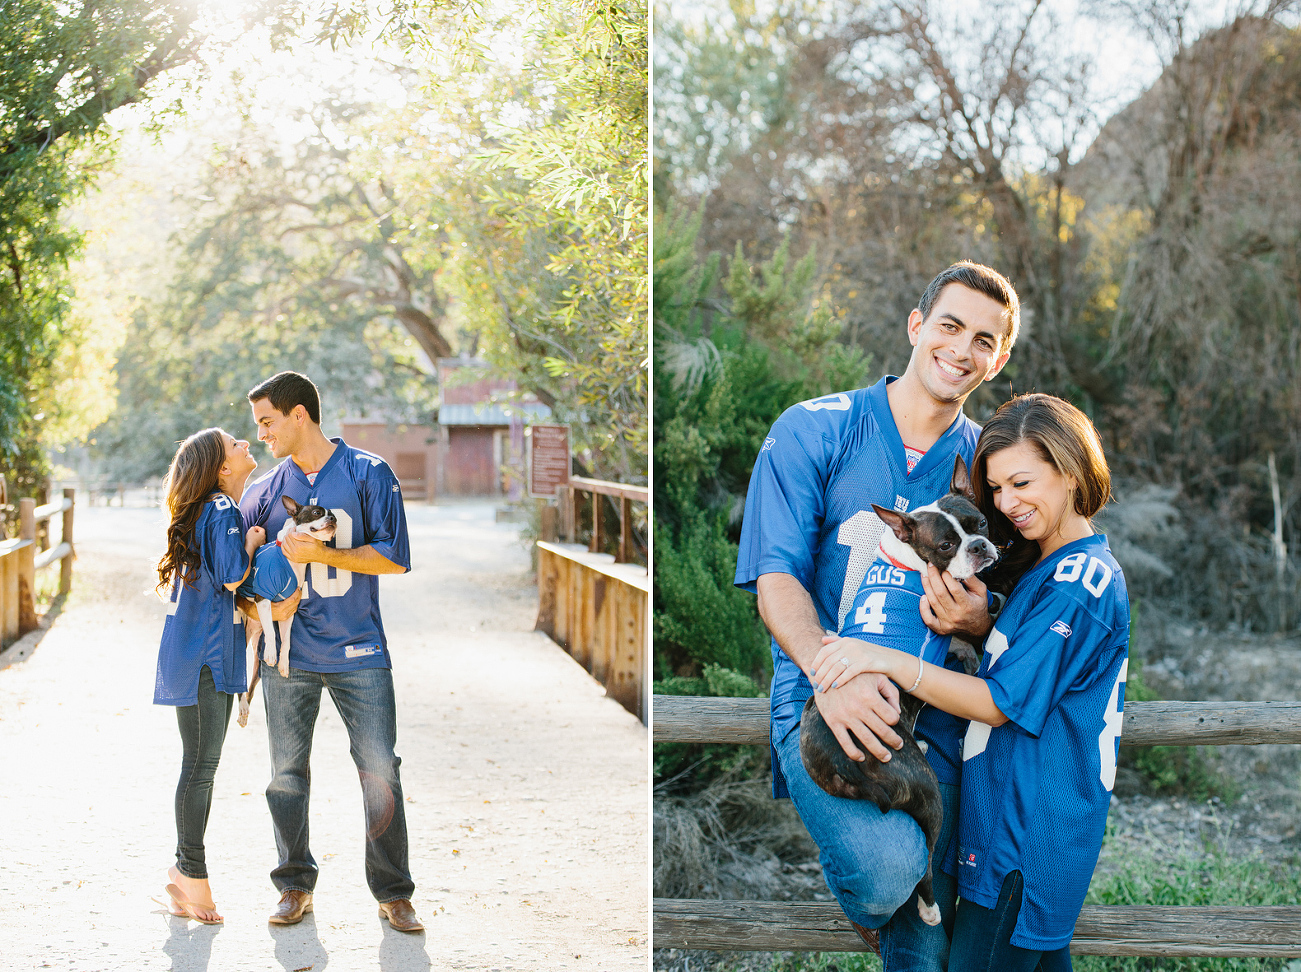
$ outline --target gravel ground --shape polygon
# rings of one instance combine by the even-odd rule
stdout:
[[[232,723],[217,776],[207,844],[211,883],[226,925],[207,926],[172,918],[150,896],[160,896],[176,842],[171,805],[181,758],[174,710],[150,704],[163,608],[151,594],[151,565],[161,551],[163,522],[158,510],[78,508],[75,591],[37,648],[18,659],[11,648],[0,663],[0,968],[78,970],[374,970],[642,970],[647,964],[647,730],[533,625],[537,601],[517,527],[495,522],[492,505],[408,506],[414,571],[381,581],[383,611],[393,655],[416,907],[428,931],[404,936],[381,920],[364,882],[361,795],[342,723],[330,702],[323,702],[315,736],[311,819],[312,849],[321,867],[314,912],[296,926],[276,927],[265,922],[277,896],[267,876],[277,856],[263,792],[270,773],[260,696],[246,730]]]

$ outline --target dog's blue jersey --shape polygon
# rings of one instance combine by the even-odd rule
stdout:
[[[398,482],[390,467],[381,458],[349,446],[338,438],[331,438],[337,447],[311,483],[293,460],[288,458],[250,486],[240,502],[245,528],[262,525],[270,536],[277,536],[289,514],[280,499],[283,494],[303,504],[324,506],[337,517],[336,537],[327,545],[345,549],[369,545],[393,563],[410,570],[410,557],[406,518]],[[392,667],[379,611],[378,575],[355,573],[315,563],[307,565],[305,587],[292,624],[290,666],[308,671],[331,672]]]
[[[774,424],[759,453],[749,482],[735,584],[753,592],[759,575],[772,572],[790,573],[809,591],[825,630],[839,631],[870,563],[874,561],[884,524],[871,508],[871,503],[904,512],[933,501],[948,491],[957,453],[970,463],[980,428],[961,414],[909,472],[904,447],[889,407],[885,385],[896,379],[887,376],[871,387],[827,396],[791,406]],[[802,706],[813,693],[807,677],[773,640],[771,647],[774,670],[770,689],[772,740],[780,740],[798,723]],[[785,785],[774,758],[774,793],[785,796]]]
[[[961,661],[947,659],[951,637],[938,635],[928,629],[920,616],[920,600],[925,593],[919,571],[899,567],[881,556],[869,566],[839,633],[843,637],[851,637],[918,656],[928,663],[961,671]],[[940,782],[955,785],[961,782],[961,742],[968,723],[932,706],[926,706],[919,713],[913,736],[928,743],[926,755]]]
[[[1123,574],[1101,534],[1068,543],[1027,573],[1014,589],[986,643],[981,668],[997,707],[1011,720],[994,729],[973,720],[964,741],[957,875],[961,897],[993,908],[1005,875],[1019,869],[1024,879],[1023,901],[1011,942],[1026,949],[1053,950],[1068,944],[1098,858],[1114,779],[1121,731],[1129,633],[1129,606]]]
[[[177,575],[170,594],[158,656],[154,703],[180,706],[196,704],[200,671],[205,664],[211,669],[217,691],[237,695],[246,689],[245,641],[242,620],[235,609],[234,594],[223,585],[240,580],[248,566],[242,522],[237,506],[230,498],[220,494],[206,502],[195,525],[194,540],[201,561],[193,587],[185,586]]]
[[[275,602],[282,601],[291,596],[298,583],[293,567],[284,554],[278,542],[265,543],[255,551],[252,569],[248,577],[235,592],[245,598],[261,597]]]

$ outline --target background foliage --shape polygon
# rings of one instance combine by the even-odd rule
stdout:
[[[88,441],[98,474],[132,482],[161,474],[177,439],[209,423],[247,433],[246,388],[280,368],[306,369],[325,387],[328,414],[369,414],[395,423],[428,422],[440,398],[431,362],[440,357],[477,354],[572,425],[583,472],[626,482],[647,482],[647,46],[645,9],[634,3],[571,0],[487,5],[447,0],[372,5],[250,4],[239,21],[202,21],[184,4],[138,2],[82,9],[27,3],[0,30],[12,54],[0,70],[0,135],[9,139],[0,162],[6,216],[0,230],[0,312],[6,315],[0,364],[0,463],[27,496],[49,470],[46,453]],[[97,182],[135,200],[134,210],[89,189]],[[50,58],[31,59],[33,22]],[[129,117],[110,111],[143,100],[149,111]]]
[[[1023,331],[1007,369],[968,401],[977,422],[1013,391],[1047,391],[1069,398],[1093,417],[1104,437],[1120,501],[1100,518],[1149,624],[1163,619],[1264,633],[1293,630],[1301,616],[1301,579],[1295,554],[1301,492],[1301,244],[1299,30],[1294,2],[1246,2],[1218,20],[1208,5],[1160,2],[1069,5],[1017,0],[960,7],[921,0],[859,4],[833,2],[749,3],[737,0],[702,16],[696,7],[657,6],[656,85],[656,505],[671,520],[657,537],[657,671],[662,691],[716,694],[730,671],[750,681],[726,683],[749,694],[765,687],[759,642],[752,596],[729,593],[741,498],[757,448],[771,419],[795,401],[901,373],[909,353],[902,326],[928,280],[950,262],[969,257],[1005,270],[1023,298]],[[748,316],[717,270],[723,252],[757,263],[793,252],[810,260],[800,299],[830,323],[802,358],[793,335],[771,340],[766,318]],[[808,362],[857,349],[870,364],[857,375],[811,372],[764,387],[768,371],[733,379],[756,349],[770,346]],[[1192,790],[1218,785],[1185,753],[1149,753],[1152,775]],[[1079,40],[1108,31],[1134,55],[1108,59]],[[1152,70],[1121,84],[1130,62],[1149,63]],[[679,213],[699,212],[692,245]],[[676,591],[699,590],[695,603]]]

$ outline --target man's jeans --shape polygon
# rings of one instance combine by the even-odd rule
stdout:
[[[1070,972],[1072,966],[1068,944],[1052,951],[1045,952],[1022,948],[1011,944],[1010,939],[1016,927],[1023,896],[1024,882],[1020,871],[1012,871],[1005,877],[995,908],[987,908],[965,899],[959,904],[953,935],[951,962],[954,972]]]
[[[940,784],[944,805],[944,824],[934,852],[934,890],[943,921],[940,926],[928,926],[919,919],[915,890],[925,871],[926,847],[921,828],[911,816],[898,809],[884,814],[870,801],[845,799],[827,794],[808,775],[799,754],[799,729],[798,725],[775,747],[792,801],[819,849],[824,878],[849,920],[868,928],[883,928],[881,943],[885,972],[943,972],[948,955],[948,931],[952,926],[956,895],[954,881],[938,867],[956,823],[959,788]]]
[[[327,689],[349,733],[351,754],[358,770],[362,788],[367,831],[365,857],[367,883],[379,903],[410,897],[414,889],[408,866],[408,845],[403,796],[399,776],[400,757],[395,754],[396,720],[392,675],[390,669],[368,669],[337,673],[317,673],[291,668],[288,678],[282,677],[274,666],[261,664],[273,776],[266,792],[279,854],[279,864],[270,874],[278,890],[314,891],[318,870],[308,846],[308,813],[311,745],[323,687]]]

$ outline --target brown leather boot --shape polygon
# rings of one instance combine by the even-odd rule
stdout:
[[[866,945],[871,952],[880,955],[879,934],[878,930],[869,929],[851,921],[851,925]]]

